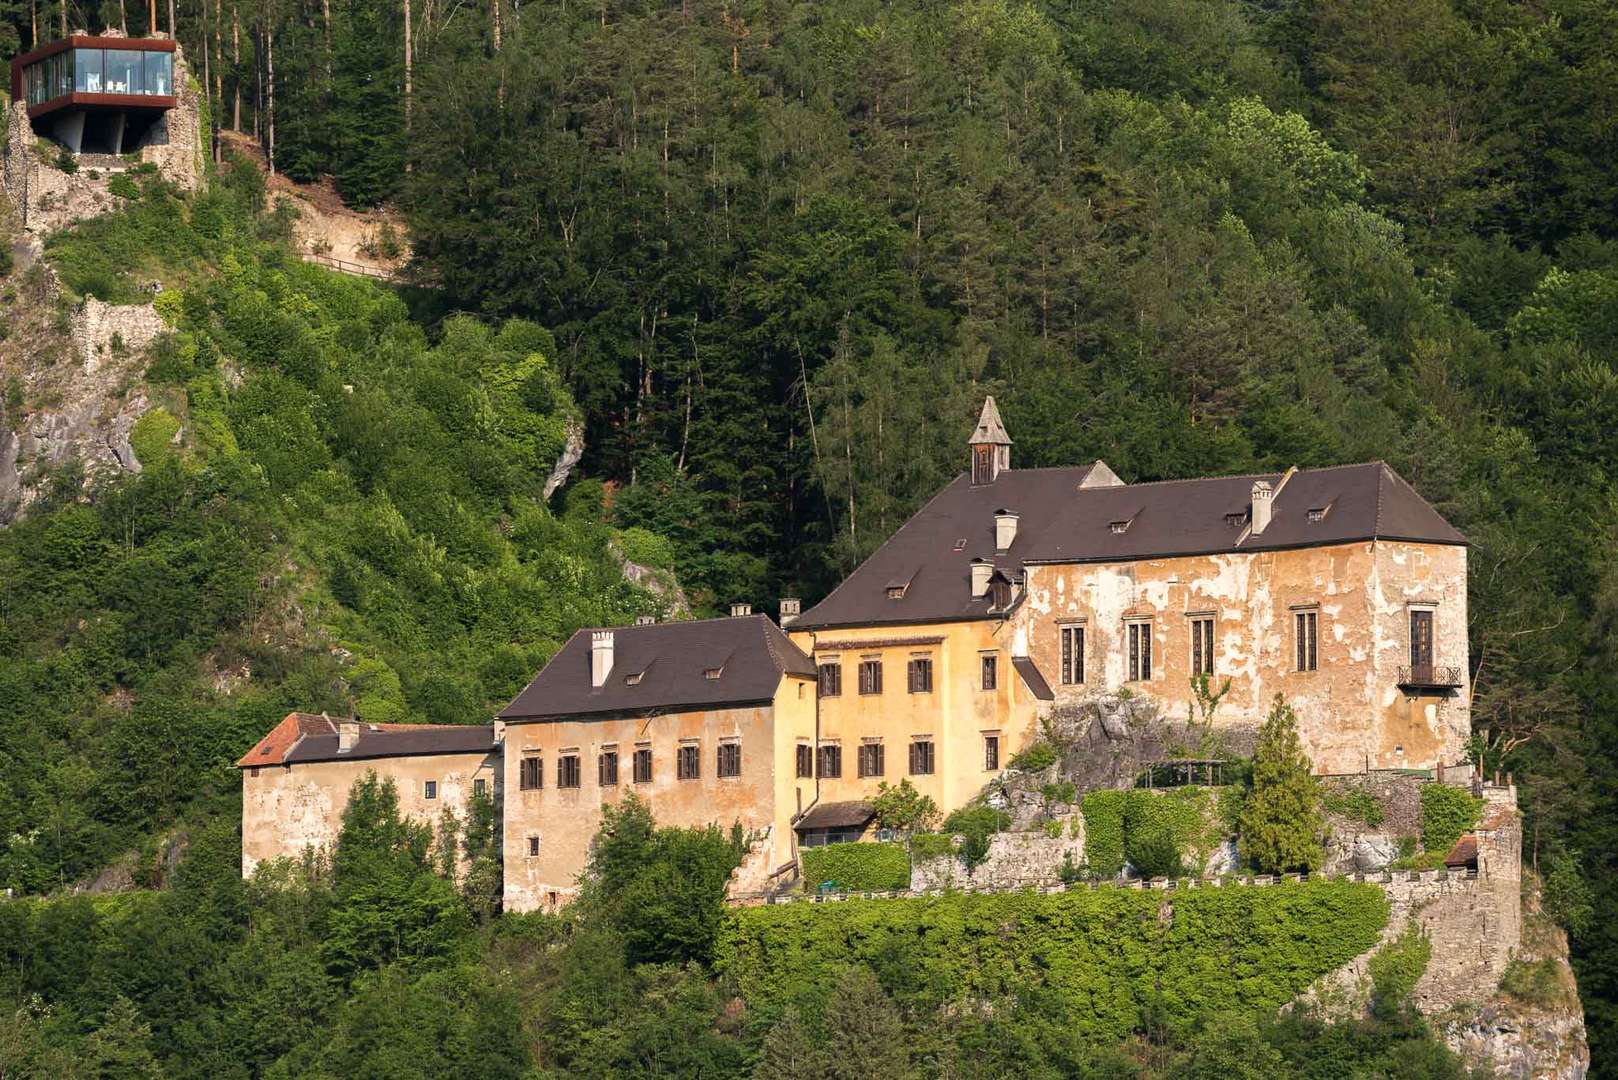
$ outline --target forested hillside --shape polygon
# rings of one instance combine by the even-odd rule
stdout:
[[[7,761],[0,829],[31,838],[10,880],[39,889],[88,870],[175,808],[199,796],[228,806],[228,775],[186,765],[206,780],[165,798],[131,802],[120,785],[168,782],[201,741],[331,699],[334,665],[356,665],[355,686],[416,716],[471,717],[512,686],[565,627],[632,609],[602,551],[603,529],[639,527],[666,538],[700,605],[821,593],[962,465],[961,438],[984,391],[996,392],[1021,466],[1106,459],[1127,481],[1384,458],[1471,538],[1472,679],[1479,758],[1517,775],[1528,816],[1526,856],[1594,907],[1566,904],[1598,1071],[1618,1057],[1618,555],[1618,9],[1603,1],[1141,0],[618,4],[178,2],[172,17],[223,124],[255,132],[295,179],[328,172],[354,204],[394,200],[412,223],[414,323],[397,300],[263,255],[200,255],[180,341],[153,368],[189,433],[171,459],[90,505],[40,514],[0,539],[7,736],[32,749]],[[344,659],[322,646],[260,665],[230,706],[217,706],[199,665],[257,657],[262,582],[308,569],[309,592]],[[524,487],[570,407],[587,425],[586,472],[619,485],[608,510],[584,486],[549,511]],[[66,25],[145,27],[146,11],[44,0],[0,5],[19,48]],[[543,425],[515,438],[485,410],[444,404],[501,382]],[[219,193],[176,239],[218,244],[248,228],[244,207]],[[118,770],[117,731],[174,725],[159,770]],[[91,251],[67,241],[56,253],[75,289],[117,291]],[[220,391],[208,343],[227,356],[261,350],[242,390]],[[547,377],[528,381],[524,357],[539,354]]]
[[[579,483],[553,512],[543,490],[577,408],[555,371],[551,336],[531,323],[449,320],[429,339],[396,295],[377,284],[320,270],[289,255],[283,219],[259,211],[263,179],[243,165],[189,204],[154,179],[118,214],[53,238],[48,250],[69,292],[131,300],[136,279],[167,282],[158,306],[176,330],[155,351],[146,378],[159,403],[141,419],[131,438],[143,471],[80,502],[80,477],[59,475],[52,496],[0,535],[0,888],[40,893],[89,877],[129,851],[138,884],[163,880],[162,838],[238,814],[240,782],[231,763],[291,709],[349,711],[375,721],[485,723],[578,626],[625,621],[658,602],[625,581],[614,548],[667,564],[666,544],[601,525],[601,485]],[[6,409],[31,408],[23,378],[11,376]]]

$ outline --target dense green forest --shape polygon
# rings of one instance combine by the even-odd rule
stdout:
[[[700,606],[822,592],[962,465],[960,440],[984,391],[997,393],[1021,466],[1105,459],[1127,480],[1384,458],[1470,537],[1473,713],[1484,763],[1515,772],[1528,814],[1528,860],[1576,859],[1598,903],[1570,928],[1598,1073],[1618,1057],[1618,555],[1618,9],[1601,1],[1119,0],[587,5],[178,0],[157,17],[176,26],[221,123],[255,133],[294,179],[329,173],[353,204],[393,201],[409,219],[419,285],[407,302],[288,262],[241,175],[196,204],[175,236],[156,210],[101,229],[145,229],[193,272],[179,337],[152,369],[192,434],[171,460],[83,506],[48,507],[0,538],[0,723],[6,724],[0,791],[4,883],[39,890],[86,873],[186,814],[231,806],[228,758],[277,711],[366,699],[413,717],[471,718],[514,686],[569,628],[651,603],[619,582],[606,537],[665,554]],[[0,0],[0,54],[73,26],[146,25],[147,8]],[[532,489],[565,413],[585,423],[591,481],[547,508]],[[127,283],[71,239],[53,253],[74,288],[115,298]],[[250,662],[253,678],[226,701],[213,689],[221,660]],[[267,611],[272,579],[304,582]],[[243,388],[225,386],[222,360],[245,373]],[[157,768],[114,768],[133,753]]]

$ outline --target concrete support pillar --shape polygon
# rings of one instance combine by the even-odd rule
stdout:
[[[53,123],[52,131],[54,139],[64,145],[76,155],[81,152],[86,115],[81,109],[58,113]]]
[[[112,118],[110,143],[113,153],[120,154],[124,153],[123,142],[123,137],[126,126],[127,114],[123,112],[119,112]]]

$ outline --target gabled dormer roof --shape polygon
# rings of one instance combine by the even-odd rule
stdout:
[[[965,474],[954,479],[826,598],[794,622],[792,630],[989,618],[992,597],[971,597],[971,562],[984,558],[1003,571],[1041,563],[1122,562],[1151,558],[1276,550],[1382,539],[1458,545],[1467,541],[1385,463],[1374,463],[1251,475],[1133,484],[1114,483],[1110,470],[1096,483],[1098,465],[1047,469],[1005,470],[992,485],[973,486]],[[1247,514],[1255,481],[1266,481],[1274,487],[1271,521],[1261,534],[1250,534]],[[1009,553],[996,552],[995,513],[1004,507],[1020,514],[1016,540]],[[898,600],[888,597],[887,582],[906,575],[910,583]]]
[[[591,685],[592,630],[578,631],[498,717],[507,721],[552,720],[608,714],[638,714],[763,703],[773,699],[784,676],[814,677],[817,672],[811,660],[765,615],[613,627],[613,662],[600,686]]]

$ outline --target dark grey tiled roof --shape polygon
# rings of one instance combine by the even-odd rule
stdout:
[[[1033,563],[1118,562],[1160,557],[1270,550],[1382,539],[1464,545],[1465,539],[1383,462],[1295,471],[1273,499],[1271,523],[1261,535],[1244,537],[1252,486],[1259,479],[1278,486],[1284,474],[1264,474],[1127,485],[1081,487],[1092,466],[1003,471],[993,483],[973,486],[965,473],[953,480],[828,596],[793,624],[793,630],[881,624],[911,624],[988,617],[991,599],[970,597],[970,563],[981,556],[1014,571]],[[994,513],[1003,507],[1019,514],[1017,536],[1007,553],[995,552]],[[910,582],[899,599],[889,599],[886,586],[892,581]],[[1318,521],[1309,520],[1315,510],[1325,511]]]
[[[460,753],[488,753],[496,748],[493,725],[360,724],[359,738],[350,750],[341,752],[338,722],[323,714],[293,712],[289,714],[236,763],[240,767],[293,764],[324,761]]]
[[[601,688],[591,686],[592,630],[578,631],[498,717],[505,720],[529,720],[604,713],[632,713],[680,708],[710,708],[772,700],[784,673],[812,677],[817,673],[812,662],[767,616],[754,616],[619,627],[614,629],[614,663]],[[719,676],[710,680],[705,672],[717,669]]]

